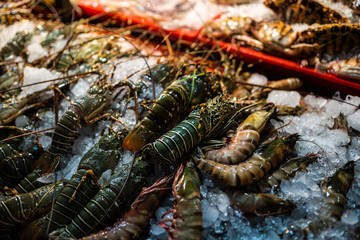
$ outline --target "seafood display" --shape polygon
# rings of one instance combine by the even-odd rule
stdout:
[[[130,23],[115,28],[112,21],[99,22],[96,17],[63,23],[69,17],[53,12],[45,16],[32,14],[32,0],[1,4],[0,40],[0,196],[0,239],[7,239],[211,239],[327,239],[336,236],[346,239],[359,239],[360,152],[358,147],[360,143],[360,97],[338,93],[332,97],[324,97],[307,91],[314,88],[309,82],[293,76],[269,75],[255,65],[249,65],[224,53],[220,47],[209,50],[200,43],[193,43],[191,47],[166,36],[155,35]],[[272,20],[250,16],[225,16],[205,23],[201,32],[209,37],[239,44],[272,54],[316,65],[319,71],[333,71],[342,76],[357,78],[357,60],[353,45],[358,45],[359,27],[353,18],[315,1],[266,1],[262,5],[280,16]],[[175,8],[170,3],[163,9],[148,3],[141,10],[142,1],[129,1],[124,8],[131,8],[134,13],[161,21],[172,18],[169,9]],[[209,1],[210,5],[235,7],[254,4],[249,1]],[[178,14],[185,14],[198,4],[188,0],[176,6]],[[314,24],[299,31],[292,23]],[[356,3],[345,3],[355,9]],[[121,7],[114,3],[114,9]]]

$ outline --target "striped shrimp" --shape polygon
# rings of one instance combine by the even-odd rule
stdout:
[[[280,166],[278,170],[275,171],[268,177],[259,182],[258,186],[263,192],[264,190],[273,188],[274,190],[278,190],[280,186],[281,181],[284,180],[289,180],[289,179],[294,177],[296,173],[296,172],[301,170],[304,171],[308,165],[318,160],[318,155],[314,154],[308,154],[308,155],[301,157],[291,159],[286,162]]]
[[[298,223],[289,224],[288,228],[283,232],[282,239],[306,239],[312,236],[318,236],[321,231],[327,227],[333,226],[340,219],[342,214],[343,214],[346,201],[346,195],[349,190],[354,179],[354,161],[349,161],[339,169],[335,173],[334,175],[324,180],[321,185],[324,201],[323,199],[323,204],[319,211],[319,215],[314,219],[310,220],[306,226],[302,228]]]
[[[13,39],[10,40],[6,45],[1,48],[0,53],[0,62],[4,62],[6,58],[13,54],[14,55],[19,55],[24,49],[27,42],[32,36],[32,34],[27,32],[18,32]],[[0,75],[1,75],[7,72],[6,67],[4,66],[0,66]]]
[[[153,142],[146,145],[141,149],[143,153],[158,161],[170,163],[176,163],[186,154],[187,154],[205,138],[213,137],[213,135],[218,133],[220,128],[223,128],[225,124],[233,114],[238,115],[242,112],[240,108],[250,103],[246,102],[240,103],[238,107],[232,102],[226,100],[224,101],[220,95],[210,100],[205,104],[201,105],[190,113],[187,118],[159,138]]]
[[[46,216],[46,220],[41,227],[44,233],[47,229],[51,232],[59,228],[65,227],[74,218],[99,190],[99,185],[96,180],[100,178],[101,174],[108,169],[113,170],[118,163],[121,156],[121,144],[124,136],[124,132],[117,132],[110,130],[108,134],[104,135],[81,159],[77,170],[58,197],[53,207],[53,211]]]
[[[246,160],[253,152],[257,146],[260,140],[260,132],[262,131],[271,115],[273,114],[275,108],[273,104],[269,104],[261,110],[257,111],[246,118],[238,127],[235,134],[231,139],[230,143],[226,146],[220,149],[210,150],[205,152],[206,159],[212,160],[220,163],[229,164],[237,164]]]
[[[18,224],[24,224],[36,217],[46,214],[51,208],[53,202],[53,198],[59,196],[60,191],[62,190],[65,184],[62,182],[58,182],[55,184],[51,184],[42,187],[31,192],[19,195],[14,196],[4,201],[0,202],[0,238],[3,239],[2,236],[9,234],[16,229]]]
[[[284,21],[289,24],[294,23],[305,23],[310,25],[316,23],[320,24],[337,23],[345,23],[349,22],[349,20],[336,11],[323,5],[316,1],[312,0],[264,0],[265,6],[269,7],[276,13],[280,15],[282,21]]]
[[[303,81],[298,78],[285,78],[287,79],[283,79],[275,81],[269,81],[267,84],[268,87],[281,90],[294,90],[299,89],[302,87],[303,83]]]
[[[5,143],[0,143],[0,163],[9,156],[10,156],[15,153],[17,152],[16,146],[12,146],[14,145],[9,143],[3,142]]]
[[[309,230],[314,233],[316,233],[323,228],[332,221],[339,220],[341,216],[344,211],[344,207],[346,202],[346,195],[349,190],[354,179],[354,161],[350,161],[336,171],[334,175],[324,180],[321,185],[322,191],[324,198],[324,204],[322,208],[319,212],[320,214],[317,220],[312,221],[309,225]]]
[[[294,41],[294,45],[301,44],[305,44],[311,46],[323,57],[327,57],[331,56],[332,58],[338,56],[349,56],[355,46],[359,45],[360,39],[360,28],[359,24],[352,24],[329,24],[317,26],[317,25],[309,27],[307,30],[300,32],[298,38]]]
[[[154,80],[154,81],[159,83],[165,88],[178,76],[182,74],[181,68],[179,72],[179,68],[178,65],[181,65],[170,61],[165,61],[156,65],[149,70],[142,74],[140,78],[143,80],[148,81],[150,82]]]
[[[231,186],[242,186],[249,185],[264,177],[264,175],[281,162],[285,157],[293,148],[299,137],[297,133],[292,135],[274,140],[259,147],[250,158],[246,161],[237,165],[229,165],[215,162],[207,159],[201,154],[198,152],[195,156],[193,153],[193,158],[199,169],[200,169],[210,174],[214,177]]]
[[[225,192],[229,195],[230,203],[233,208],[241,210],[244,214],[248,214],[248,213],[257,215],[261,217],[265,217],[270,216],[281,214],[291,211],[296,207],[294,203],[289,200],[285,200],[276,195],[264,193],[245,193],[238,189],[230,189]]]
[[[16,89],[6,92],[6,95],[10,95],[12,97],[7,98],[3,101],[0,102],[0,125],[4,125],[11,122],[26,111],[33,108],[38,107],[42,105],[46,102],[53,98],[53,88],[48,86],[48,87],[44,86],[39,89],[29,92],[31,93],[17,94],[20,89]],[[57,86],[60,88],[68,85],[66,82],[60,85],[62,86]],[[77,76],[78,79],[81,76]],[[86,74],[81,74],[84,75]]]
[[[294,31],[291,26],[281,21],[269,22],[264,21],[260,21],[255,24],[251,29],[251,34],[258,40],[263,44],[263,49],[273,54],[281,55],[288,57],[302,57],[312,55],[317,52],[317,45],[303,43],[299,43],[295,44],[299,37],[299,32]]]
[[[194,164],[191,160],[186,163],[185,167],[181,166],[178,171],[173,184],[173,194],[175,203],[175,207],[171,226],[164,224],[167,220],[159,223],[166,228],[169,234],[169,239],[200,239],[202,231],[202,218],[201,203],[200,184],[201,186],[200,178]]]
[[[65,25],[67,26],[62,26],[59,28],[58,28],[51,32],[49,32],[44,40],[40,42],[41,46],[44,47],[50,46],[51,44],[56,42],[57,40],[61,38],[65,38],[70,35],[72,28],[74,28],[74,25]]]
[[[111,227],[107,227],[106,229],[94,234],[82,238],[83,240],[98,239],[114,239],[112,240],[121,239],[132,239],[139,238],[142,233],[145,229],[148,224],[150,219],[154,214],[155,210],[159,207],[163,199],[167,194],[169,189],[168,188],[171,178],[162,178],[155,183],[151,186],[143,190],[131,206],[131,209],[119,220]]]
[[[41,169],[45,172],[49,170],[51,172],[56,166],[62,155],[66,154],[72,146],[78,135],[78,130],[80,127],[91,123],[91,120],[95,119],[104,108],[110,99],[112,94],[115,89],[113,85],[107,84],[105,79],[100,79],[91,86],[90,87],[85,96],[75,101],[62,116],[57,125],[53,133],[51,145],[48,151],[43,154],[34,164],[34,169]]]
[[[132,163],[125,164],[116,172],[112,176],[107,185],[96,194],[91,200],[67,226],[63,232],[57,237],[62,238],[80,238],[86,236],[95,231],[105,227],[111,222],[114,222],[126,206],[131,204],[135,199],[137,195],[141,192],[141,188],[146,184],[146,178],[149,172],[149,167],[148,163],[140,158],[138,158],[135,162],[133,167],[127,184],[123,186],[127,177],[131,164]],[[124,187],[123,191],[120,193],[122,187]]]
[[[32,166],[34,161],[43,153],[43,149],[37,142],[28,152],[20,153],[9,156],[0,162],[0,187],[2,188],[6,186],[9,187],[13,187],[17,185],[23,178],[33,170]]]
[[[180,79],[174,82],[169,86],[160,94],[151,108],[142,121],[138,123],[124,140],[123,145],[124,149],[133,151],[140,150],[144,145],[153,140],[166,130],[167,127],[179,119],[180,115],[186,113],[195,105],[203,102],[206,97],[210,97],[217,88],[213,79],[211,73],[202,72],[198,73],[194,70],[193,74]]]
[[[48,100],[53,97],[49,94],[49,89],[42,89],[26,96],[21,97],[13,96],[9,98],[4,101],[0,102],[0,125],[4,125],[9,123],[14,120],[20,115],[25,112],[25,111],[43,104],[43,102]]]
[[[0,4],[0,23],[3,24],[10,25],[17,21],[20,21],[24,16],[25,15],[30,15],[31,11],[26,5],[32,1],[28,0],[24,0],[22,1],[12,2],[6,1],[2,1]]]

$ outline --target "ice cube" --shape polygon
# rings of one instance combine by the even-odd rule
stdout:
[[[343,214],[341,218],[341,221],[346,224],[353,225],[358,223],[359,221],[359,217],[355,210],[349,209],[347,210],[343,213]]]
[[[44,149],[48,149],[50,146],[52,139],[51,141],[51,137],[47,136],[43,135],[45,136],[41,136],[39,139],[39,142],[42,146]]]
[[[98,180],[98,183],[102,186],[106,185],[105,184],[109,179],[111,177],[112,171],[113,170],[109,169],[105,171],[104,171]]]
[[[122,160],[123,164],[124,164],[128,163],[132,161],[134,157],[134,153],[131,151],[124,151],[123,155],[122,156]]]
[[[216,205],[217,205],[218,210],[226,216],[227,216],[227,208],[230,204],[230,201],[228,195],[224,193],[219,193],[221,194],[214,194],[214,196],[212,198],[213,203]]]
[[[360,120],[359,122],[360,116],[360,110],[357,110],[357,111],[347,117],[348,125],[348,126],[353,128],[354,129],[358,131],[360,131]]]
[[[219,211],[214,207],[209,204],[207,200],[203,200],[201,201],[202,205],[203,228],[211,226],[215,223],[219,216]]]
[[[47,55],[47,51],[38,43],[31,43],[27,48],[29,55],[28,60],[29,62],[33,62],[34,60],[39,59]]]
[[[162,227],[156,224],[152,224],[150,230],[151,234],[153,234],[158,239],[163,239],[165,240],[167,238],[167,234],[165,229]]]
[[[78,98],[84,95],[85,95],[88,90],[90,86],[89,82],[82,78],[80,78],[73,86],[71,89],[72,94],[76,97],[74,98]]]
[[[266,101],[275,103],[277,105],[283,105],[291,107],[295,107],[298,106],[301,98],[301,96],[298,92],[294,91],[272,90],[269,94]]]
[[[30,120],[29,117],[25,116],[27,115],[22,115],[18,117],[17,117],[15,121],[15,126],[19,128],[23,128],[29,121]]]
[[[345,99],[346,102],[342,104],[342,108],[341,112],[345,115],[348,115],[353,113],[360,105],[360,97],[356,96],[347,95]]]
[[[247,81],[248,83],[253,84],[264,86],[266,86],[268,80],[266,76],[265,76],[257,73],[253,73]],[[252,90],[252,92],[255,92],[261,90],[259,87],[254,87]]]
[[[55,79],[58,78],[59,74],[57,73],[53,73],[47,69],[45,68],[36,68],[28,66],[27,65],[24,69],[24,78],[23,85],[24,85],[35,84],[31,86],[23,87],[21,92],[18,97],[20,98],[25,97],[26,97],[30,94],[32,94],[45,89],[54,83],[49,82],[38,84],[33,83],[38,83],[42,81]]]
[[[314,109],[320,109],[325,106],[328,100],[322,97],[317,97],[311,94],[309,94],[305,96],[303,100],[304,100],[304,103],[308,105],[310,107]]]
[[[329,100],[325,107],[325,114],[326,114],[334,118],[338,116],[342,111],[343,107],[343,103],[335,100]]]

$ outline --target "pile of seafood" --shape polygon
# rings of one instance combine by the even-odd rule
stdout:
[[[270,79],[255,68],[226,58],[218,59],[210,58],[208,52],[201,56],[198,51],[181,54],[170,44],[160,45],[132,36],[132,28],[106,28],[104,23],[90,24],[86,18],[67,24],[52,20],[43,20],[26,11],[25,5],[32,1],[21,1],[18,5],[10,2],[3,6],[0,27],[0,189],[0,239],[106,239],[131,239],[135,238],[166,239],[326,239],[334,237],[349,239],[360,239],[360,173],[360,134],[359,115],[360,97],[335,95],[331,99],[300,91],[304,83],[298,78],[285,78]],[[343,25],[334,25],[326,30],[307,31],[319,37],[318,45],[323,45],[321,34],[332,29],[344,30]],[[291,43],[285,52],[313,51],[312,42],[295,49]],[[254,28],[267,25],[244,16],[238,23],[249,22]],[[219,32],[218,36],[234,37],[235,33]],[[357,34],[357,28],[352,27],[348,35]],[[336,41],[336,46],[344,45]]]
[[[237,14],[233,11],[229,11],[217,19],[208,21],[205,25],[205,34],[214,38],[232,42],[237,45],[244,46],[285,58],[289,58],[302,64],[313,66],[318,70],[322,72],[330,72],[338,76],[359,79],[359,49],[360,23],[358,14],[360,5],[358,1],[336,1],[324,3],[320,1],[310,0],[309,1],[299,0],[286,1],[280,0],[264,0],[263,5],[270,9],[276,14],[276,18],[265,19],[241,14]],[[333,2],[342,2],[340,5]]]

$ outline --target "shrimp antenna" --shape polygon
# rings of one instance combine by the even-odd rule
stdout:
[[[326,161],[329,167],[329,159],[326,153],[325,149],[315,142],[310,140],[300,139],[298,141],[308,142],[313,144],[320,148],[324,154],[325,156]]]

